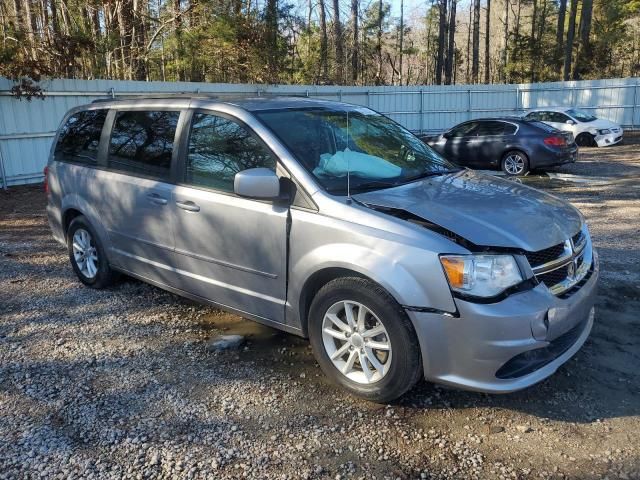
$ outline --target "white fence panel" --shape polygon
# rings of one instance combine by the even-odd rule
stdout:
[[[391,117],[412,131],[421,132],[438,132],[468,119],[492,116],[518,115],[530,108],[549,106],[573,106],[584,109],[633,129],[640,127],[640,82],[636,78],[512,85],[361,87],[284,85],[215,84],[180,82],[155,82],[57,79],[44,82],[45,99],[17,100],[9,93],[13,82],[0,77],[0,183],[4,186],[42,181],[42,171],[46,163],[54,134],[64,114],[71,108],[99,98],[164,93],[212,93],[224,98],[243,96],[284,95],[298,95],[341,101],[370,107]]]

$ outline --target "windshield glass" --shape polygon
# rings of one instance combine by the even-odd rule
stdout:
[[[596,120],[596,117],[586,112],[579,110],[575,109],[571,109],[566,112],[568,114],[580,122],[586,123],[589,122]]]
[[[275,133],[306,169],[310,171],[324,189],[331,193],[342,195],[347,194],[347,172],[349,172],[349,184],[352,193],[395,186],[428,176],[446,173],[460,168],[442,157],[401,126],[386,117],[365,108],[342,110],[322,108],[298,109],[256,112],[256,116]]]

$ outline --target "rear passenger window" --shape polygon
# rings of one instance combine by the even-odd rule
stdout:
[[[180,111],[119,111],[116,115],[111,135],[109,149],[108,166],[110,170],[126,172],[150,177],[160,180],[168,180],[170,176],[171,160],[176,130]]]
[[[107,110],[101,109],[99,110],[90,110],[79,112],[68,118],[61,130],[54,152],[54,159],[57,161],[62,161],[93,165],[97,164],[97,158],[101,133],[107,114]]]
[[[503,135],[505,123],[496,121],[483,121],[485,122],[480,122],[478,127],[473,133],[478,136],[488,136]]]
[[[234,178],[236,173],[251,168],[265,167],[275,171],[276,165],[276,160],[269,150],[258,139],[253,133],[240,124],[222,117],[209,114],[194,113],[192,122],[186,166],[185,182],[192,185],[201,186],[230,192],[234,191]]]

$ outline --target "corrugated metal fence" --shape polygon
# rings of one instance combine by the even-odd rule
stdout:
[[[503,85],[372,87],[312,86],[284,85],[280,86],[175,82],[151,82],[96,80],[52,80],[41,83],[45,90],[45,100],[20,101],[11,96],[10,89],[13,83],[0,77],[0,181],[3,186],[37,182],[41,181],[52,138],[65,112],[71,108],[99,98],[178,92],[211,93],[224,97],[237,96],[300,95],[341,101],[367,106],[388,115],[409,129],[418,132],[432,132],[444,130],[459,122],[478,117],[519,114],[530,108],[558,106],[573,106],[588,110],[594,114],[617,122],[628,128],[640,128],[640,80],[636,78],[533,84]]]

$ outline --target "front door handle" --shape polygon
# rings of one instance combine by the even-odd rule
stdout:
[[[176,205],[181,209],[193,212],[198,212],[200,211],[200,207],[198,205],[191,201],[176,201]]]
[[[151,202],[152,203],[156,205],[165,205],[167,204],[167,200],[159,195],[155,193],[151,193],[147,195],[147,196]]]

